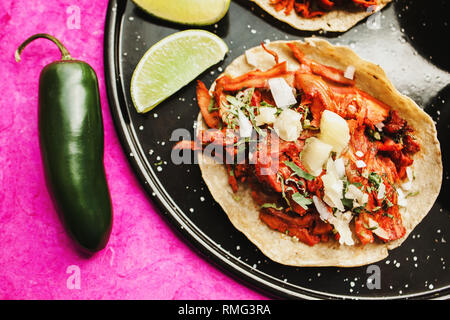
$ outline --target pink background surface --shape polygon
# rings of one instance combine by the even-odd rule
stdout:
[[[0,0],[0,68],[2,76],[0,83],[0,104],[2,109],[0,124],[0,299],[262,299],[266,298],[239,283],[210,264],[190,249],[181,239],[176,236],[159,214],[139,184],[128,163],[117,137],[109,110],[104,83],[103,56],[103,38],[107,1],[76,0]],[[99,81],[105,131],[105,165],[113,202],[114,214],[114,224],[110,240],[107,248],[88,259],[79,255],[62,227],[54,210],[45,186],[37,136],[37,94],[39,73],[46,64],[60,58],[57,48],[46,40],[38,40],[25,49],[20,65],[14,61],[14,50],[26,37],[39,32],[50,33],[58,38],[67,46],[73,57],[86,61],[96,70]],[[67,8],[71,6],[77,6],[80,10],[80,29],[69,29],[67,24],[69,16]],[[67,268],[74,265],[80,268],[80,289],[70,289],[67,282],[71,275]]]

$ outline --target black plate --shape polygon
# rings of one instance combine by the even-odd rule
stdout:
[[[401,247],[391,251],[388,258],[375,264],[379,267],[381,279],[380,289],[370,289],[366,282],[373,272],[369,267],[345,268],[321,267],[307,268],[289,267],[271,261],[233,227],[219,205],[215,203],[202,179],[198,165],[175,165],[170,161],[171,149],[175,142],[170,140],[173,129],[186,128],[193,134],[198,109],[196,105],[194,83],[189,84],[146,115],[137,114],[132,103],[129,90],[132,73],[139,60],[148,48],[163,37],[187,28],[179,25],[167,23],[147,15],[130,1],[111,0],[109,4],[105,35],[105,60],[106,82],[111,111],[124,149],[144,188],[174,229],[180,231],[184,239],[200,252],[239,280],[273,297],[334,299],[339,298],[383,299],[400,298],[448,298],[450,291],[450,222],[449,171],[450,85],[448,51],[443,47],[445,37],[450,31],[448,23],[449,2],[443,0],[427,6],[425,1],[394,1],[377,16],[360,23],[346,33],[300,32],[273,19],[249,1],[232,1],[228,14],[217,24],[206,28],[222,37],[231,49],[225,60],[206,71],[199,78],[209,86],[224,67],[248,48],[259,45],[262,40],[291,40],[313,35],[326,38],[332,43],[350,46],[361,56],[382,66],[396,87],[424,107],[437,123],[444,161],[444,178],[441,193],[432,210]]]

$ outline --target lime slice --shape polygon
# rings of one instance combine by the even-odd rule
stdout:
[[[186,30],[184,31],[175,33],[161,40],[150,48],[144,55],[139,62],[133,74],[131,82],[131,94],[132,100],[138,112],[143,113],[152,109],[161,102],[176,92],[191,81],[208,68],[222,60],[228,51],[228,47],[223,40],[214,34],[203,30]]]
[[[133,0],[134,3],[145,11],[159,18],[173,22],[191,25],[207,25],[215,23],[225,16],[229,8],[230,0]]]

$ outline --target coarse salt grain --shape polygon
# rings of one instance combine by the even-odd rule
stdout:
[[[344,73],[344,77],[348,79],[353,80],[354,78],[355,71],[355,67],[353,66],[348,66],[345,71]]]
[[[365,162],[361,160],[357,160],[356,163],[357,168],[362,168],[366,167],[366,163]]]

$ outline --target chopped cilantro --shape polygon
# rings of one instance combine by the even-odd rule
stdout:
[[[384,211],[385,209],[385,211],[389,208],[393,206],[392,202],[389,199],[385,198],[382,203],[382,207]]]
[[[359,182],[353,182],[355,183],[350,183],[352,184],[359,188],[362,188],[363,186],[363,184]]]
[[[219,108],[218,107],[214,108],[215,103],[215,99],[213,97],[210,99],[210,103],[208,107],[208,112],[210,113],[214,111],[219,110]]]
[[[290,207],[290,205],[289,200],[286,198],[285,189],[284,179],[282,175],[278,172],[277,173],[277,181],[280,182],[282,191],[282,196],[285,200]]]
[[[308,195],[306,191],[306,186],[303,180],[295,180],[291,178],[296,173],[293,173],[290,178],[286,179],[285,181],[286,183],[293,182],[298,188],[299,189],[303,190],[304,195],[306,196]]]
[[[284,109],[280,108],[277,108],[277,111],[275,112],[275,116],[278,117]]]
[[[366,135],[368,136],[370,141],[380,141],[381,139],[381,134],[379,132],[368,127],[367,127],[365,131]]]
[[[403,144],[403,138],[405,134],[401,129],[393,138],[394,142],[396,143]]]
[[[394,216],[388,213],[384,212],[383,215],[384,216],[386,216],[392,219],[393,217],[394,219]]]
[[[285,190],[286,191],[292,191],[294,193],[297,191],[292,187],[288,186]]]
[[[226,98],[227,101],[231,104],[236,107],[240,107],[240,103],[238,99],[236,97],[229,95],[227,95]]]
[[[256,122],[255,118],[254,113],[247,110],[248,112],[250,121],[256,132],[260,135],[265,137],[266,135],[266,133],[261,130],[256,124]]]
[[[276,210],[280,211],[284,209],[283,207],[277,207],[275,203],[265,203],[260,207],[263,208],[272,208]]]
[[[318,130],[321,128],[316,127],[311,125],[309,120],[305,120],[302,126],[304,128],[302,129],[314,130]]]
[[[369,230],[374,230],[378,228],[378,223],[376,226],[370,227],[365,223],[363,224],[366,229]]]
[[[236,155],[238,159],[242,159],[245,158],[246,147],[245,143],[242,143],[237,146],[237,153]]]
[[[333,216],[336,216],[336,214],[338,210],[335,206],[334,208],[333,206],[332,211]]]
[[[348,199],[344,197],[344,198],[341,199],[341,201],[345,208],[349,209],[350,211],[353,207],[353,201],[352,199]]]
[[[417,192],[411,192],[407,194],[405,198],[413,197],[419,194],[420,191],[415,191]]]
[[[244,144],[248,142],[257,142],[257,140],[253,139],[249,138],[251,137],[246,137],[242,138],[242,136],[234,145],[234,146],[238,146],[242,144]]]
[[[375,186],[378,191],[378,189],[381,183],[383,183],[383,181],[382,177],[377,174],[378,173],[372,172],[371,172],[368,177],[369,182],[374,186]]]
[[[238,110],[243,111],[245,115],[249,118],[250,122],[254,128],[257,133],[262,136],[266,136],[266,133],[261,130],[256,124],[255,118],[255,114],[254,114],[256,107],[250,106],[251,98],[253,94],[254,89],[249,91],[246,97],[240,97],[239,99],[233,96],[229,95],[226,96],[226,100],[236,109],[232,110],[230,108],[229,112],[234,115],[235,118],[238,118]],[[227,125],[233,129],[234,129],[236,125],[236,119],[233,119],[233,123]]]
[[[276,107],[270,104],[265,101],[261,101],[260,104],[261,107]]]
[[[361,207],[356,207],[352,209],[352,213],[353,212],[357,214],[359,214],[362,212],[360,211],[365,211],[369,213],[365,208],[365,206],[359,206]]]
[[[232,198],[236,201],[240,201],[241,199],[242,198],[234,194],[232,194]]]

